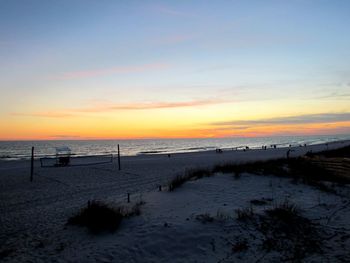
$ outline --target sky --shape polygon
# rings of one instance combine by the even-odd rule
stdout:
[[[96,0],[92,1],[0,0],[0,140],[63,139],[103,139],[239,137],[328,134],[350,134],[350,0],[251,0],[193,1],[189,0],[169,1]]]

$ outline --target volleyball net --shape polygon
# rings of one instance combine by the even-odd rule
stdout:
[[[105,155],[99,155],[77,156],[58,156],[46,157],[40,158],[40,161],[41,167],[59,167],[80,166],[95,165],[99,164],[112,163],[113,161],[113,156],[112,154],[109,154]]]

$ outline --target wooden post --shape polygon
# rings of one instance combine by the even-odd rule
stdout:
[[[127,193],[127,202],[130,203],[130,193]]]
[[[34,147],[32,147],[31,154],[31,168],[30,179],[31,183],[33,181],[34,167]]]
[[[120,147],[118,143],[118,169],[121,170],[120,154]]]

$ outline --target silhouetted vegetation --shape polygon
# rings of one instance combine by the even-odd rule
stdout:
[[[283,260],[297,261],[301,261],[306,255],[321,252],[321,247],[322,239],[320,235],[320,229],[308,219],[302,216],[298,208],[293,204],[285,202],[271,209],[266,210],[264,215],[260,215],[257,229],[264,235],[262,246],[263,249],[267,251],[278,251],[285,257]]]
[[[252,207],[248,208],[239,209],[235,210],[237,216],[237,220],[242,221],[247,221],[253,219],[254,215],[254,213]]]
[[[69,218],[67,224],[71,225],[82,226],[87,227],[91,233],[96,234],[103,232],[112,232],[116,231],[120,224],[123,218],[140,215],[140,207],[142,204],[142,202],[138,203],[132,207],[128,208],[123,206],[114,207],[98,201],[90,201],[86,207],[82,209],[75,215]]]
[[[333,182],[342,184],[346,183],[350,183],[350,176],[340,173],[335,173],[326,167],[317,164],[311,159],[303,157],[298,158],[282,159],[254,162],[243,164],[227,164],[215,166],[213,170],[214,173],[231,173],[238,174],[247,173],[259,175],[271,175],[283,177],[293,178],[295,182],[301,182],[315,187],[322,191],[335,192],[334,189],[324,183],[324,181]]]
[[[196,216],[196,220],[200,221],[202,223],[210,223],[214,221],[214,217],[213,217],[208,213],[204,213],[206,214],[200,214]]]
[[[346,147],[336,150],[326,151],[315,154],[308,154],[309,157],[285,158],[263,161],[258,161],[240,164],[236,164],[230,163],[217,165],[212,169],[195,169],[187,171],[184,175],[179,175],[169,182],[168,186],[169,192],[183,185],[186,181],[195,180],[205,177],[211,176],[217,173],[226,173],[233,174],[235,179],[239,179],[243,173],[247,173],[259,175],[272,175],[282,177],[294,178],[294,182],[301,182],[315,187],[322,191],[335,192],[333,188],[324,183],[324,181],[332,182],[341,184],[350,183],[350,174],[347,175],[348,163],[340,163],[334,160],[314,159],[321,156],[330,156],[335,157],[350,156],[350,147]],[[333,166],[331,162],[337,162],[333,164]],[[346,168],[341,169],[342,166]],[[335,165],[337,169],[334,168]]]
[[[4,259],[16,251],[13,249],[3,249],[5,250],[1,250],[0,253],[0,260],[3,259]]]
[[[244,240],[239,240],[235,242],[232,246],[232,252],[236,253],[243,252],[247,250],[249,248],[248,243],[246,239],[242,239]]]
[[[187,181],[201,179],[199,178],[207,177],[213,175],[212,171],[209,169],[193,169],[186,171],[187,172],[183,175],[178,175],[168,183],[168,187],[169,191],[173,191],[177,188],[179,187]]]
[[[318,253],[322,253],[322,235],[324,233],[321,227],[302,215],[297,206],[288,202],[284,202],[266,210],[261,214],[256,213],[250,208],[236,210],[237,215],[237,219],[243,229],[247,229],[246,233],[251,233],[246,235],[247,238],[239,237],[237,241],[231,245],[233,252],[240,252],[248,249],[248,241],[256,242],[259,239],[258,247],[267,253],[274,252],[278,252],[281,257],[280,261],[300,262],[308,255]]]

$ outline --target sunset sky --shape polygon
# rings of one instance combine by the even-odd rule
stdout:
[[[35,139],[171,138],[254,136],[319,134],[350,134],[350,1],[325,0],[187,1],[183,0],[175,1],[92,1],[0,0],[0,140]]]

